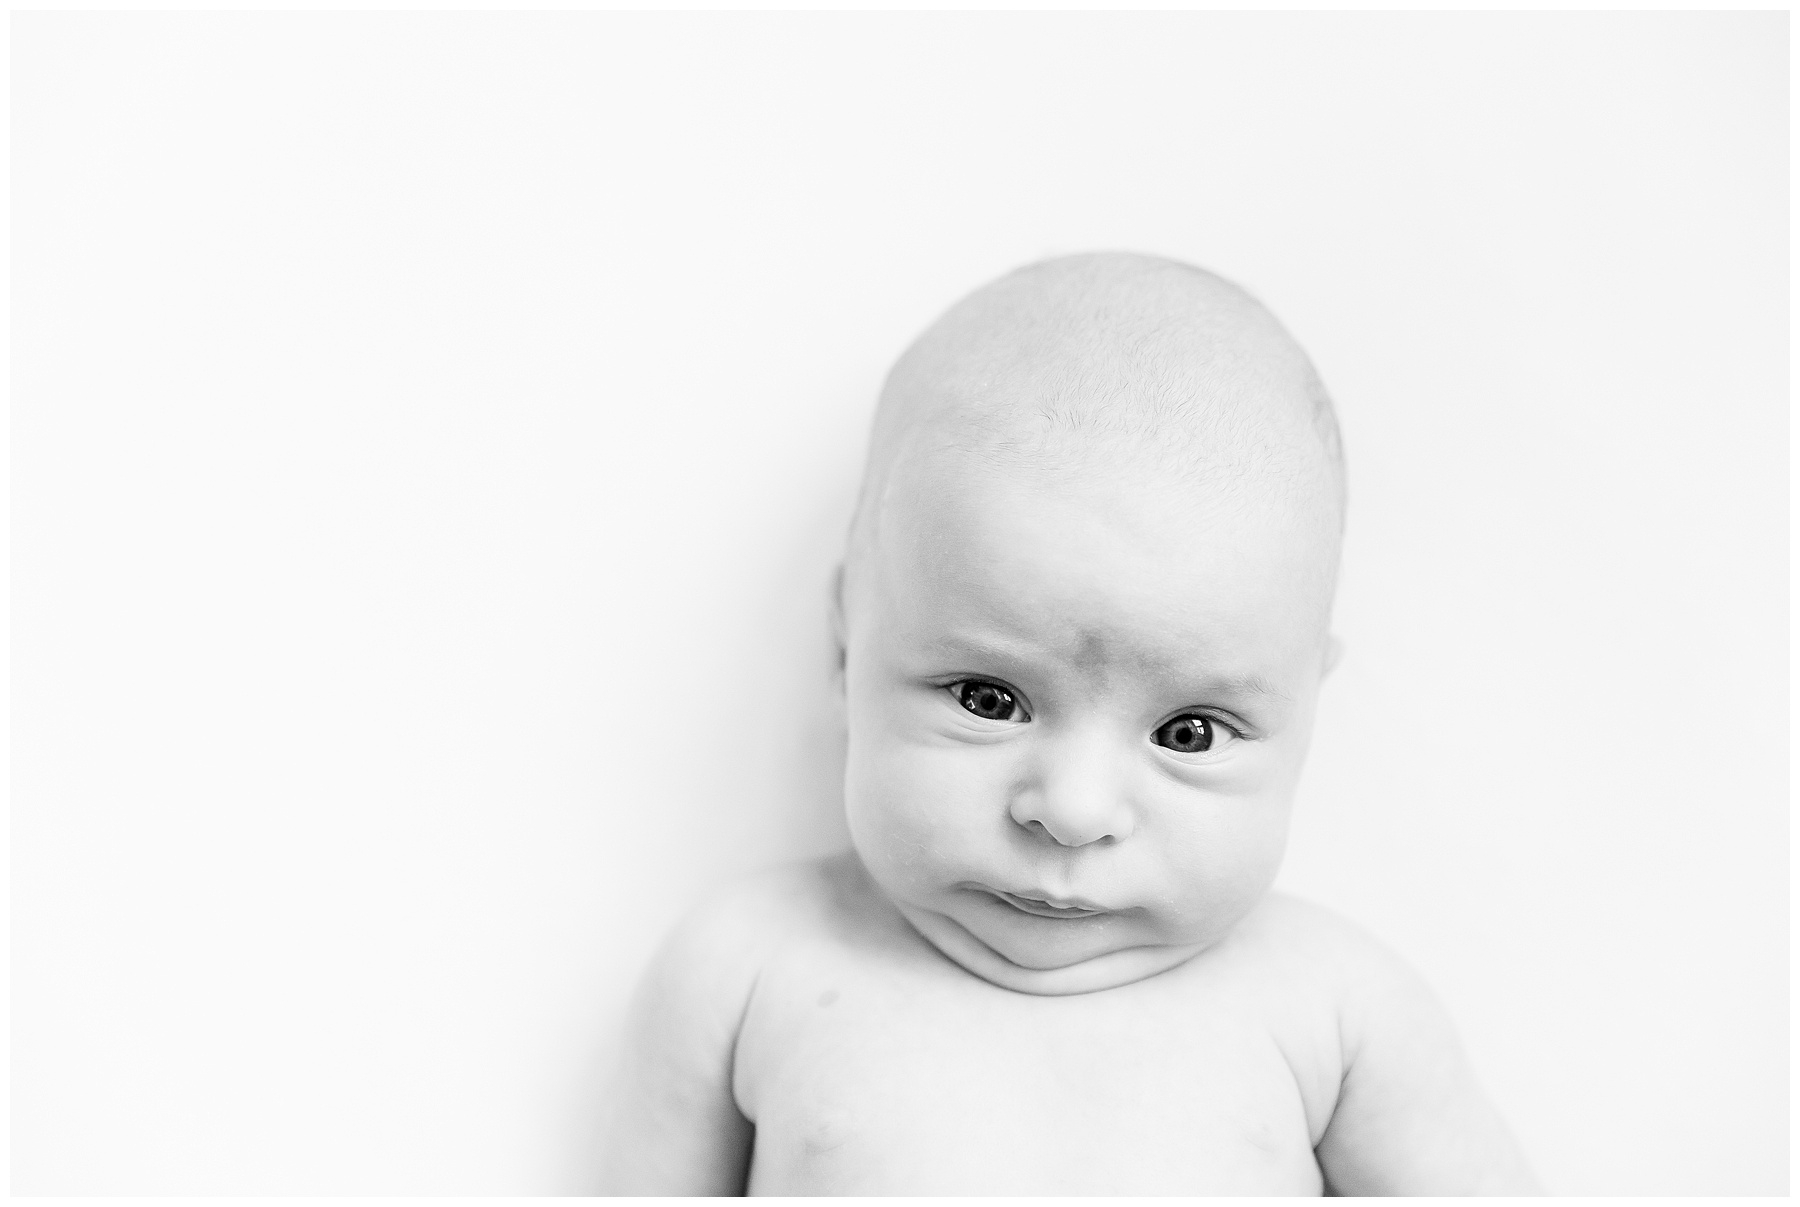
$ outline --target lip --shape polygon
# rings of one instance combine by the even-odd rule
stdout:
[[[1015,894],[989,887],[987,891],[1014,908],[1035,916],[1058,919],[1077,919],[1097,916],[1107,911],[1080,899],[1067,899],[1045,898]]]

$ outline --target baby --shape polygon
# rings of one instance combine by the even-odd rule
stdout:
[[[1441,1007],[1395,956],[1325,909],[1272,893],[1321,682],[1336,654],[1329,626],[1344,511],[1343,467],[1332,407],[1304,354],[1264,308],[1232,284],[1187,265],[1130,254],[1055,259],[1008,275],[958,304],[901,357],[882,394],[834,611],[848,734],[845,803],[854,852],[739,883],[693,911],[661,949],[635,999],[619,1113],[608,1140],[608,1191],[629,1194],[1530,1194],[1537,1187],[1507,1129],[1478,1089]]]

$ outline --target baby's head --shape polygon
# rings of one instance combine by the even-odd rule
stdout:
[[[1058,259],[1014,272],[959,303],[902,355],[881,397],[839,596],[849,740],[845,802],[853,843],[874,880],[925,939],[973,974],[1014,990],[1057,995],[1117,986],[1168,969],[1221,940],[1264,894],[1278,868],[1319,684],[1330,659],[1329,617],[1343,517],[1342,463],[1331,405],[1303,353],[1266,310],[1234,285],[1185,264],[1107,253]]]

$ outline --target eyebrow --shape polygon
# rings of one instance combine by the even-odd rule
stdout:
[[[1184,681],[1196,684],[1193,693],[1197,698],[1212,695],[1235,698],[1266,697],[1292,704],[1294,698],[1279,690],[1258,674],[1247,673],[1239,675],[1200,675]],[[959,637],[955,638],[938,638],[929,642],[927,648],[936,656],[953,659],[972,658],[988,662],[1029,657],[1029,652],[974,638]]]
[[[1292,703],[1292,696],[1278,690],[1261,677],[1253,674],[1213,679],[1206,684],[1208,690],[1223,694],[1239,696],[1250,695],[1266,696]]]

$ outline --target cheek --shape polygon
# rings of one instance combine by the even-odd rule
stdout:
[[[1299,716],[1280,747],[1269,752],[1271,757],[1215,784],[1198,809],[1189,802],[1172,801],[1166,813],[1174,837],[1168,855],[1174,873],[1185,883],[1208,886],[1204,891],[1223,900],[1260,895],[1272,881],[1285,852],[1294,795],[1306,747],[1308,716]]]
[[[1216,921],[1233,922],[1257,902],[1276,876],[1285,848],[1289,810],[1285,798],[1261,799],[1250,796],[1214,797],[1195,809],[1190,799],[1187,810],[1167,815],[1167,842],[1162,848],[1163,873],[1171,887],[1184,925],[1210,928]]]
[[[997,811],[996,798],[979,776],[970,774],[963,762],[942,752],[889,741],[851,741],[846,767],[845,804],[852,828],[908,845],[915,853],[947,857],[966,850],[971,840],[992,829],[991,818]]]
[[[930,872],[935,876],[977,866],[979,853],[992,847],[1000,822],[1005,820],[1002,783],[994,782],[996,760],[972,760],[966,751],[896,738],[894,726],[879,723],[879,716],[852,713],[846,765],[845,795],[846,817],[856,849],[873,871],[879,865],[898,878]]]

